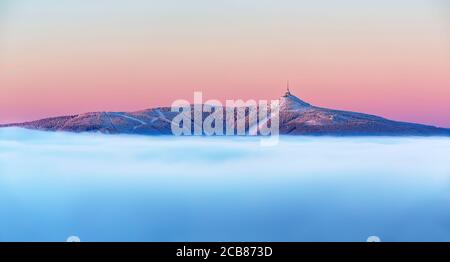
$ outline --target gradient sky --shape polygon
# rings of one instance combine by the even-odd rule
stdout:
[[[445,0],[379,0],[375,1],[347,0],[338,1],[332,0],[305,1],[293,0],[162,0],[156,1],[120,0],[0,0],[0,123],[24,121],[51,116],[106,110],[117,111],[137,110],[155,106],[169,105],[176,99],[193,99],[193,91],[203,91],[204,97],[218,99],[277,99],[284,91],[286,80],[290,80],[292,92],[314,105],[376,114],[393,119],[450,127],[450,4]]]

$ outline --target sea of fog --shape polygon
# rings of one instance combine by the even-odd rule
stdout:
[[[450,138],[351,137],[347,138],[317,137],[281,137],[278,146],[262,147],[258,137],[160,137],[116,135],[52,133],[6,128],[0,130],[0,241],[64,241],[70,236],[77,236],[83,241],[365,241],[370,236],[377,236],[383,241],[450,241]]]

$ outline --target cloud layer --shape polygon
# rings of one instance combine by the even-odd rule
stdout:
[[[368,236],[377,235],[384,241],[450,241],[450,213],[448,206],[450,199],[449,176],[450,138],[344,138],[282,137],[279,145],[274,147],[259,147],[259,138],[233,137],[226,138],[118,136],[37,132],[19,129],[0,129],[0,241],[64,241],[68,236],[75,235],[86,241],[364,241]]]

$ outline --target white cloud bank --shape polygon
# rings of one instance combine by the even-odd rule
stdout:
[[[261,148],[257,137],[171,137],[119,136],[88,134],[46,133],[13,128],[0,129],[0,241],[63,241],[73,234],[85,241],[364,241],[368,236],[377,235],[384,241],[450,241],[450,138],[364,138],[282,137],[278,146]]]

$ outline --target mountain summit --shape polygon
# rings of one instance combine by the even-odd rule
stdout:
[[[311,106],[310,104],[305,102],[297,97],[291,94],[291,93],[288,87],[286,91],[286,92],[280,99],[280,111],[298,110],[307,108]]]
[[[432,136],[436,135],[445,136],[450,136],[450,129],[411,123],[395,121],[372,115],[317,107],[306,102],[293,95],[288,88],[284,95],[280,99],[280,134],[291,135],[305,135],[362,136],[379,136],[383,135],[394,136]],[[171,107],[159,107],[133,112],[95,112],[83,114],[48,118],[30,122],[2,125],[0,127],[21,127],[31,129],[50,131],[89,132],[96,132],[118,134],[168,135],[172,134],[171,129],[171,121],[179,113],[171,111]]]
[[[317,107],[305,102],[292,94],[288,89],[284,95],[280,98],[280,133],[284,134],[299,135],[417,135],[421,136],[426,135],[450,135],[450,129],[440,128],[432,126],[389,120],[378,116],[361,113]]]

